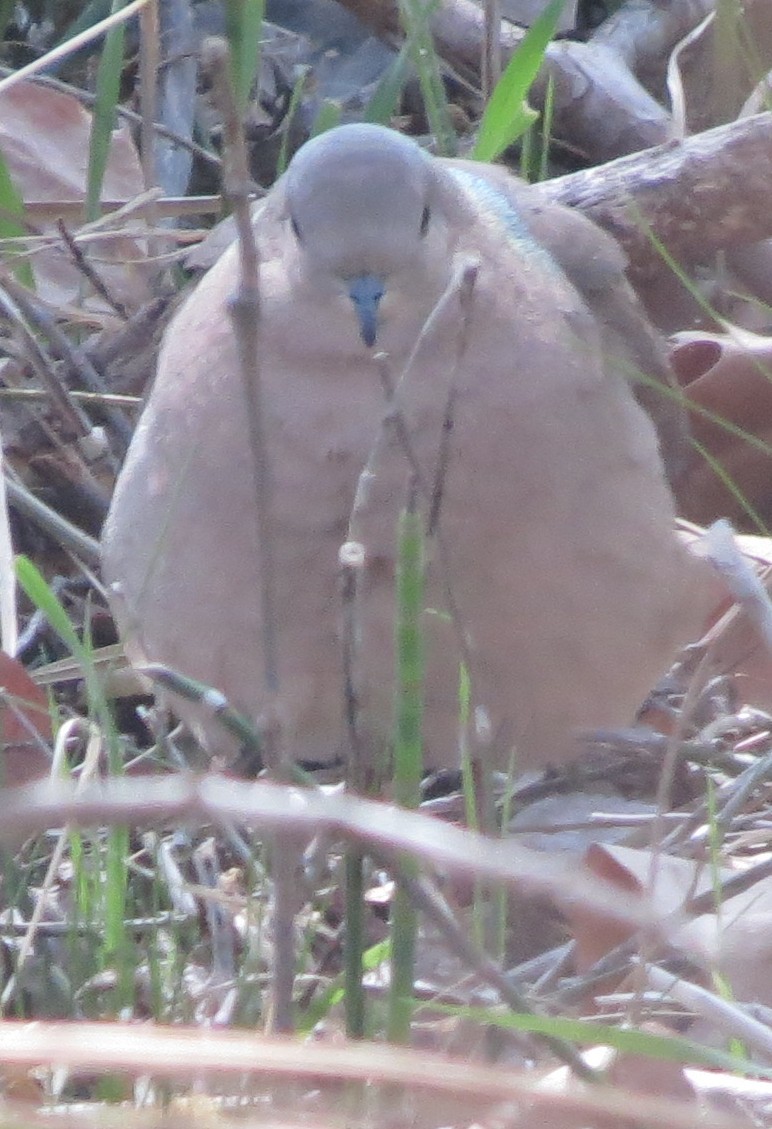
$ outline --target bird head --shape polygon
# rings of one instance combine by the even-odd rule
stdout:
[[[431,158],[411,139],[378,125],[352,124],[333,129],[309,141],[295,155],[285,176],[286,216],[306,272],[321,285],[331,280],[351,298],[362,339],[369,348],[377,342],[381,301],[390,288],[399,286],[401,278],[426,275],[436,258],[435,251],[445,229],[438,211],[437,177]]]

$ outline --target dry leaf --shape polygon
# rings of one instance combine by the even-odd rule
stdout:
[[[0,710],[0,731],[2,735],[2,750],[0,754],[0,770],[3,786],[20,786],[47,777],[51,763],[44,746],[52,740],[51,708],[45,691],[36,685],[21,663],[0,651],[0,684],[4,690]]]
[[[0,94],[0,149],[15,187],[26,203],[81,201],[85,196],[89,146],[92,118],[74,96],[30,82],[21,82]],[[140,242],[122,231],[89,246],[88,257],[112,292],[126,307],[137,308],[150,297],[147,279],[146,253]],[[57,238],[57,245],[35,253],[33,263],[39,296],[58,305],[77,302],[84,287],[90,289]],[[139,159],[128,129],[124,126],[114,132],[102,190],[102,199],[125,201],[145,190]],[[94,308],[105,309],[102,299],[93,302]],[[48,230],[54,232],[53,221]]]
[[[727,517],[736,524],[749,526],[748,510],[737,497],[736,490],[768,525],[772,524],[772,338],[759,336],[743,330],[734,330],[731,336],[698,332],[686,332],[674,335],[671,363],[692,407],[690,418],[693,437],[711,459],[719,462],[734,486],[729,488],[705,458],[696,457],[691,468],[678,484],[677,491],[680,510],[688,519],[706,524],[720,517]],[[766,451],[738,431],[770,445]]]
[[[711,871],[703,864],[663,854],[658,862],[654,887],[651,896],[658,918],[665,918],[680,909],[688,898],[710,888],[712,881]],[[604,880],[615,884],[627,895],[643,894],[647,890],[652,862],[650,851],[621,846],[593,844],[586,852],[583,860],[593,873]],[[633,931],[614,922],[577,903],[567,913],[576,943],[575,965],[580,972],[586,970],[609,951],[629,938]]]

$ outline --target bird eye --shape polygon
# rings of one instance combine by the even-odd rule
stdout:
[[[420,234],[422,237],[426,235],[431,217],[431,212],[430,208],[427,204],[424,208],[421,219],[420,228]]]
[[[294,216],[295,215],[290,214],[290,222],[292,230],[298,242],[302,244],[302,238],[299,226]]]

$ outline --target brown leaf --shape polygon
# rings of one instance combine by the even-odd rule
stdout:
[[[738,498],[737,491],[768,525],[772,523],[772,339],[736,329],[731,335],[687,332],[674,335],[671,363],[691,405],[690,418],[693,437],[711,459],[720,463],[734,487],[727,486],[707,459],[698,456],[677,486],[678,503],[685,517],[706,524],[720,517],[727,517],[740,526],[749,527],[748,511]],[[764,450],[754,439],[770,445],[770,450]]]
[[[654,887],[651,895],[658,917],[664,918],[681,908],[688,897],[709,888],[712,880],[709,868],[689,860],[663,855],[658,862]],[[584,862],[600,878],[616,884],[627,894],[644,894],[648,887],[651,864],[651,851],[621,846],[594,844],[586,852]],[[632,931],[578,904],[571,906],[568,915],[576,943],[575,965],[579,971],[586,970],[613,948],[628,939]]]
[[[49,703],[45,692],[34,683],[21,663],[0,651],[0,684],[3,688],[2,704],[0,704],[0,732],[3,736],[0,751],[0,772],[3,785],[10,787],[23,785],[47,777],[50,767],[50,760],[41,742],[49,743],[53,737]]]
[[[15,187],[26,203],[84,200],[92,118],[75,97],[31,82],[21,82],[0,94],[0,149]],[[144,259],[145,253],[139,242],[121,231],[92,245],[95,264],[115,296],[132,309],[151,297],[136,261]],[[77,302],[85,280],[73,263],[70,255],[58,245],[37,252],[32,258],[39,295],[58,305]],[[145,188],[139,159],[128,129],[123,127],[114,132],[102,189],[102,198],[119,201],[129,200]],[[105,308],[101,299],[97,309]]]

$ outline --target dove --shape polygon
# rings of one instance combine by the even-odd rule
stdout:
[[[275,698],[286,756],[310,764],[335,763],[349,752],[343,650],[353,639],[357,745],[370,765],[387,764],[394,739],[395,584],[398,518],[412,495],[425,521],[424,655],[424,756],[430,768],[459,764],[459,688],[464,670],[469,676],[478,736],[490,763],[523,769],[567,762],[577,755],[582,731],[629,724],[645,696],[682,647],[700,634],[714,597],[705,568],[679,541],[655,427],[603,351],[609,335],[591,306],[617,270],[613,255],[582,288],[574,285],[575,218],[550,205],[545,242],[563,251],[564,270],[527,225],[539,213],[489,168],[440,161],[409,138],[380,126],[356,124],[337,127],[304,144],[254,215],[260,283],[259,347],[266,455],[270,467],[278,680]],[[259,539],[245,396],[227,304],[238,286],[239,250],[232,245],[198,284],[167,329],[153,386],[116,486],[103,534],[103,573],[130,661],[162,663],[225,694],[231,705],[259,724],[266,708]],[[236,745],[206,708],[174,695],[174,710],[217,759],[228,761]],[[351,540],[362,550],[353,634],[344,631],[338,553]],[[597,246],[607,254],[608,237],[598,232]]]

